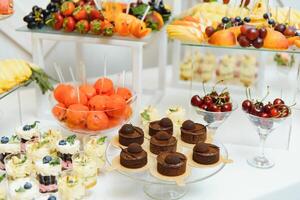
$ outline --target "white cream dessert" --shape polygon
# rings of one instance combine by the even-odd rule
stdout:
[[[22,152],[26,152],[26,145],[31,142],[34,141],[38,141],[40,137],[40,132],[37,125],[40,122],[36,121],[34,123],[30,125],[30,124],[25,125],[16,129],[16,134],[21,140],[21,150]]]
[[[7,177],[9,180],[13,180],[18,178],[22,178],[26,177],[30,175],[33,169],[32,168],[32,162],[25,154],[21,153],[17,154],[12,154],[6,157],[5,160],[5,165],[7,176]]]
[[[98,170],[104,166],[106,160],[105,155],[105,151],[107,146],[106,142],[106,138],[108,137],[92,137],[86,144],[84,148],[85,154],[96,161]]]
[[[71,169],[72,167],[72,156],[80,151],[80,141],[76,139],[76,135],[71,135],[65,139],[58,141],[56,144],[57,155],[62,159],[62,165],[63,169]]]
[[[73,173],[71,172],[69,172],[61,176],[61,178],[59,178],[59,184],[58,182],[60,199],[67,200],[82,200],[85,195],[86,190],[84,185],[83,180]]]
[[[38,142],[33,142],[27,145],[27,156],[33,161],[41,160],[44,157],[48,155],[50,155],[49,141],[43,139]]]
[[[216,67],[216,59],[215,55],[210,53],[206,53],[204,56],[200,56],[200,54],[196,54],[194,60],[195,58],[194,64],[194,68],[193,66],[194,72],[194,80],[202,82],[206,82],[210,81],[213,77],[213,72]]]
[[[192,60],[192,55],[190,51],[188,51],[188,53],[187,51],[183,60],[180,65],[180,76],[181,80],[191,80],[193,75]]]
[[[227,82],[228,81],[232,81],[234,77],[234,70],[237,64],[237,61],[235,57],[236,56],[226,55],[220,60],[220,64],[217,70],[216,71],[217,81],[223,81]]]
[[[42,135],[42,140],[46,140],[49,141],[49,145],[50,151],[54,151],[56,149],[56,145],[58,141],[62,139],[62,135],[60,131],[52,129],[50,129]]]
[[[182,124],[186,119],[186,110],[184,109],[180,106],[172,106],[168,108],[166,112],[166,117],[170,118],[172,120],[174,127],[174,131],[175,135],[178,135],[180,132],[180,128]]]
[[[86,189],[90,189],[96,185],[97,181],[97,171],[98,173],[96,161],[92,158],[88,156],[83,152],[79,152],[81,153],[78,153],[73,156],[73,170],[76,175],[78,175],[78,177],[82,178]]]
[[[6,193],[7,189],[7,187],[6,178],[5,180],[6,175],[5,173],[1,173],[0,171],[0,200],[6,200],[7,198],[7,191]]]
[[[22,179],[17,179],[9,183],[9,194],[11,199],[16,200],[33,200],[37,199],[39,195],[39,191],[37,183],[33,180],[29,178],[20,178]]]
[[[0,142],[0,170],[5,170],[5,165],[4,160],[8,155],[12,154],[16,154],[20,152],[21,150],[20,145],[20,141],[18,137],[16,136],[12,136],[8,137],[6,136],[2,136]]]
[[[47,155],[41,160],[35,162],[35,169],[39,183],[39,189],[41,193],[56,192],[58,191],[57,180],[62,170],[60,158]]]
[[[140,112],[140,114],[141,122],[144,130],[146,130],[148,127],[150,122],[155,121],[160,119],[159,113],[158,112],[156,108],[150,105],[146,107]]]
[[[257,62],[255,57],[253,56],[249,56],[245,55],[242,60],[240,68],[240,82],[244,84],[247,87],[252,85],[255,83],[257,76]]]

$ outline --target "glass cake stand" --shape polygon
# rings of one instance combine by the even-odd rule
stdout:
[[[143,184],[144,193],[148,196],[153,199],[162,200],[173,200],[182,198],[187,192],[190,184],[200,182],[213,176],[219,172],[224,168],[226,163],[222,162],[215,166],[208,167],[202,168],[196,168],[192,167],[189,175],[184,181],[184,186],[179,185],[174,181],[164,181],[154,177],[149,170],[142,172],[134,172],[134,173],[117,170],[119,173],[128,177]],[[106,152],[106,156],[108,164],[112,167],[113,159],[120,154],[121,149],[114,146],[110,143],[107,148]],[[228,159],[228,152],[224,145],[217,141],[212,142],[220,147],[220,154],[224,159]],[[181,152],[186,154],[193,149],[183,148]],[[155,160],[155,157],[154,157],[148,153],[148,162]]]

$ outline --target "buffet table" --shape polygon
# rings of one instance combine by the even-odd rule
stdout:
[[[299,173],[300,163],[297,159],[300,149],[299,145],[300,137],[297,133],[300,127],[297,122],[300,117],[300,112],[295,110],[293,117],[293,127],[291,141],[289,150],[279,149],[268,149],[267,153],[275,160],[276,164],[273,168],[266,170],[257,169],[250,166],[246,163],[246,158],[256,152],[258,147],[225,143],[229,153],[229,157],[235,161],[231,164],[226,165],[224,169],[214,176],[204,181],[190,185],[189,191],[183,199],[190,200],[200,198],[212,200],[227,199],[258,199],[283,199],[287,197],[289,199],[297,199],[296,185],[299,184]],[[99,177],[97,185],[90,193],[88,199],[107,199],[111,200],[124,199],[130,199],[135,200],[146,199],[142,184],[120,174],[116,172],[102,173]],[[2,114],[2,119],[7,119],[5,125],[1,119],[2,131],[0,135],[10,132],[18,125],[13,121],[15,113],[13,111],[15,94],[1,102],[0,111],[5,107],[11,109]],[[34,89],[27,89],[21,91],[22,102],[23,106],[23,120],[28,121],[35,119]],[[144,84],[146,89],[154,86],[150,83],[157,69],[148,69],[144,71]],[[49,115],[41,120],[43,126],[58,127]],[[152,95],[144,92],[142,102],[145,106],[152,102]],[[168,93],[176,89],[168,88],[164,98],[168,98]],[[250,135],[255,133],[250,130],[245,132]],[[220,131],[219,135],[223,135],[222,131]],[[170,83],[171,76],[168,80]]]

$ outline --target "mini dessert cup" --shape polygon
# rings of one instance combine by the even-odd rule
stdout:
[[[30,177],[26,177],[28,178],[20,178],[9,182],[9,187],[8,192],[9,190],[9,195],[10,199],[17,200],[36,200],[38,199],[40,195],[37,181],[34,179]]]
[[[58,185],[59,187],[59,195],[60,199],[67,200],[79,200],[83,199],[86,194],[86,191],[84,183],[82,179],[76,174],[71,170],[65,170],[67,171],[63,171],[59,179]]]
[[[58,187],[57,182],[58,184],[58,178],[62,171],[61,160],[59,157],[55,157],[47,155],[42,159],[38,161],[35,162],[35,165],[36,175],[39,182],[39,191],[42,193],[53,193],[58,191]]]
[[[6,174],[3,172],[5,171],[1,172],[0,173],[0,200],[6,200],[7,198],[7,185]]]
[[[63,170],[67,170],[72,169],[72,156],[80,151],[80,141],[76,139],[76,135],[71,135],[65,139],[58,141],[56,144],[57,155],[62,159],[62,166]]]
[[[19,153],[21,151],[20,148],[20,141],[17,136],[13,136],[9,137],[3,136],[0,141],[0,170],[5,170],[5,164],[4,160],[8,155],[15,154]]]
[[[39,141],[40,137],[40,132],[37,125],[40,122],[36,121],[34,123],[30,125],[30,124],[25,125],[16,129],[16,134],[21,140],[21,150],[22,152],[26,152],[26,145],[30,143],[31,142],[35,141]]]
[[[105,152],[107,146],[106,137],[99,137],[93,136],[95,137],[90,137],[90,139],[86,144],[84,148],[84,151],[86,155],[96,161],[98,170],[99,170],[104,166],[106,161]]]
[[[43,141],[47,141],[49,142],[48,144],[49,149],[50,147],[50,151],[55,151],[57,142],[61,140],[62,139],[62,135],[60,131],[51,129],[50,129],[42,135],[42,139]]]
[[[6,170],[7,176],[8,181],[13,180],[20,178],[24,178],[30,176],[30,175],[32,171],[32,161],[28,158],[26,154],[20,153],[16,154],[12,154],[6,157],[4,161],[5,163]]]
[[[33,142],[27,145],[27,152],[26,152],[28,157],[34,162],[42,159],[46,156],[51,154],[49,146],[49,141],[44,139],[37,142]]]
[[[90,189],[94,187],[97,183],[97,176],[98,170],[97,166],[96,161],[88,156],[83,152],[79,152],[79,153],[74,154],[72,158],[73,162],[73,170],[76,175],[83,180],[84,186],[85,184],[86,189]]]

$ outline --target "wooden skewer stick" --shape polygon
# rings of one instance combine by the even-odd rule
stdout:
[[[93,0],[97,9],[100,10],[102,10],[101,2],[101,0],[99,5],[98,0]]]
[[[77,94],[78,102],[80,102],[80,99],[79,88],[76,81],[73,71],[72,67],[69,67],[69,69],[74,86],[75,84]]]
[[[142,21],[144,21],[150,9],[150,6],[148,5],[146,10],[141,20]]]
[[[59,82],[62,83],[63,83],[63,80],[59,71],[58,66],[55,62],[54,64],[54,68],[59,79]]]
[[[130,8],[131,0],[128,0],[127,4],[128,2],[126,10],[126,14],[129,14]]]

